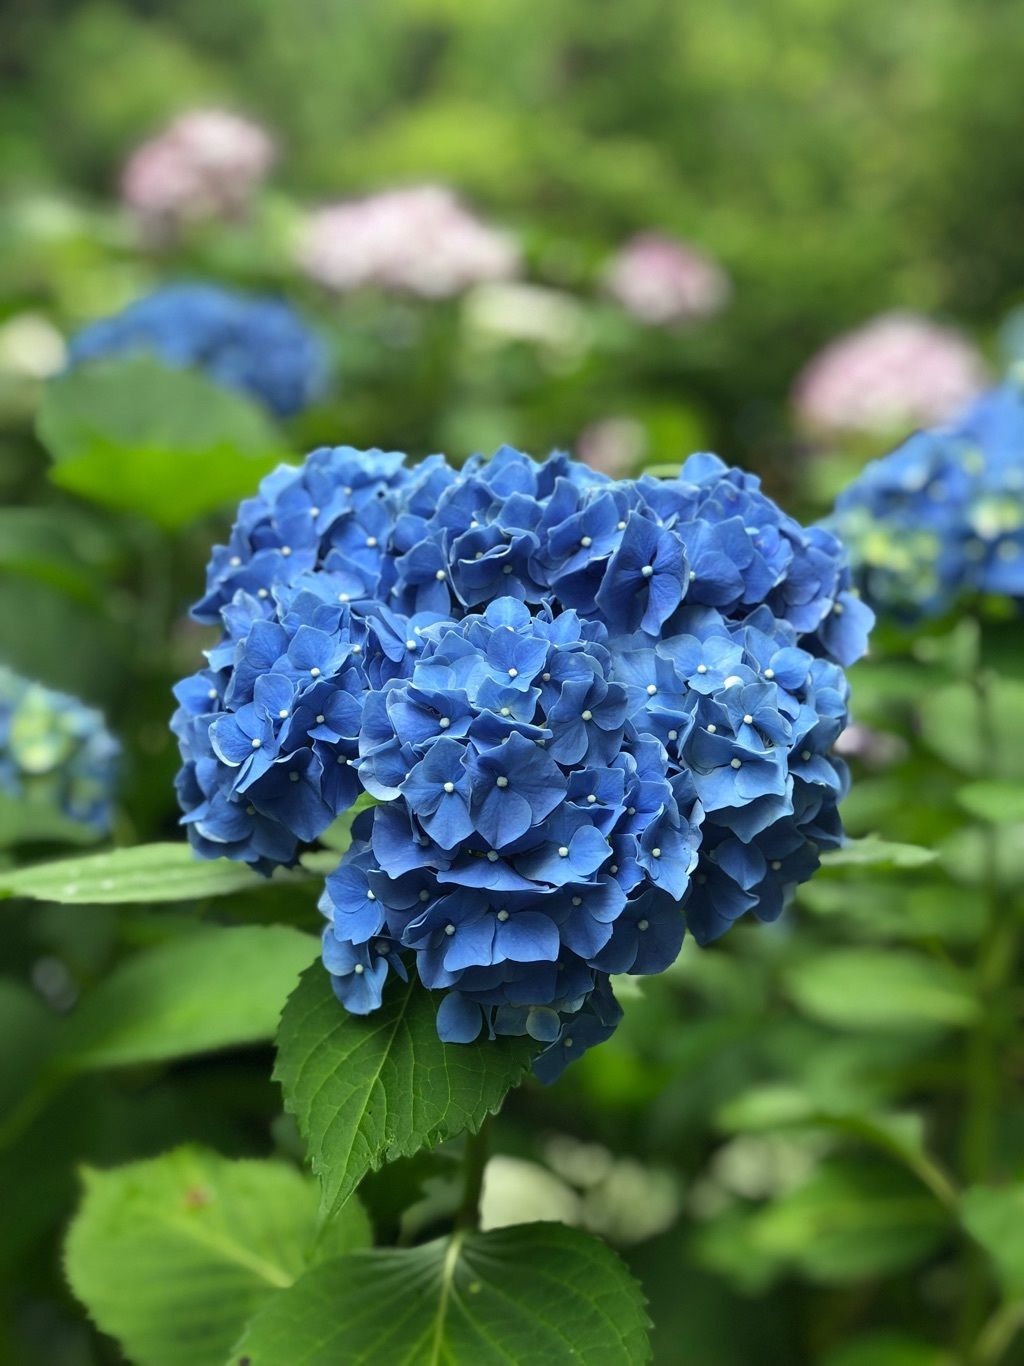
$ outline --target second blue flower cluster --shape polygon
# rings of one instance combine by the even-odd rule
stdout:
[[[976,400],[947,426],[917,432],[885,458],[872,462],[840,496],[829,523],[849,547],[857,579],[866,598],[880,613],[908,622],[941,616],[964,599],[986,594],[1024,602],[1024,382],[1014,378]]]
[[[122,312],[91,324],[70,340],[68,361],[74,367],[113,356],[150,355],[173,367],[199,369],[220,386],[245,392],[280,417],[290,416],[306,407],[322,390],[326,374],[326,354],[322,343],[287,303],[272,297],[253,297],[205,284],[179,284],[163,287],[129,305]]]

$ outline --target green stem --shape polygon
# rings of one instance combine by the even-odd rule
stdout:
[[[476,1134],[467,1134],[463,1160],[464,1183],[462,1200],[456,1218],[456,1229],[469,1230],[479,1228],[480,1202],[485,1170],[489,1154],[491,1117],[487,1115]]]

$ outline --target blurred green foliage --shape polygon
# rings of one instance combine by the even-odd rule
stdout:
[[[87,390],[103,377],[0,385],[0,658],[104,706],[128,750],[117,843],[176,838],[169,684],[193,667],[207,635],[185,620],[211,543],[226,531],[225,503],[250,488],[265,457],[326,441],[461,453],[507,440],[542,451],[602,417],[631,417],[643,432],[643,464],[670,463],[702,443],[763,473],[796,512],[817,513],[867,450],[812,454],[788,426],[786,389],[808,354],[839,329],[896,304],[954,317],[987,342],[1024,281],[1019,114],[1024,9],[1001,1],[726,0],[722,4],[409,0],[112,3],[25,0],[7,10],[0,109],[0,320],[32,309],[66,329],[119,306],[158,279],[187,273],[287,291],[318,321],[336,354],[337,383],[323,403],[279,431],[251,408],[180,374],[122,406]],[[938,1366],[1024,1362],[1023,1110],[1018,937],[1024,880],[1024,675],[1018,627],[945,623],[912,642],[884,634],[853,676],[856,720],[872,730],[845,811],[852,834],[880,836],[820,873],[779,926],[742,926],[706,952],[690,943],[663,978],[624,988],[625,1024],[550,1091],[527,1084],[506,1103],[496,1144],[561,1181],[582,1222],[622,1248],[650,1298],[658,1366]],[[198,1143],[226,1155],[297,1160],[303,1149],[270,1081],[272,1020],[317,920],[313,879],[188,888],[189,904],[59,904],[59,885],[0,867],[2,941],[0,1102],[0,1361],[95,1366],[122,1359],[73,1301],[61,1275],[60,1240],[75,1204],[78,1165],[106,1167]],[[443,179],[524,238],[531,280],[570,296],[581,344],[565,350],[486,334],[466,303],[324,297],[293,274],[290,242],[301,206],[399,181]],[[171,250],[144,252],[113,203],[118,169],[129,149],[171,115],[196,103],[232,104],[265,122],[282,140],[280,167],[247,223],[196,231]],[[719,257],[736,283],[730,310],[693,332],[640,329],[599,296],[601,260],[630,232],[652,226],[684,235]],[[451,1212],[449,1152],[403,1158],[361,1188],[380,1241],[435,1233]],[[268,933],[284,947],[250,982],[259,1010],[195,973],[196,913],[235,955]],[[175,1006],[213,999],[208,1038],[182,1030]],[[109,1057],[69,1066],[116,1016]],[[38,843],[21,850],[26,863],[62,850]],[[83,441],[79,399],[97,430]]]

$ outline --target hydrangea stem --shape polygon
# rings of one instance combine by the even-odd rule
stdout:
[[[467,1134],[463,1160],[464,1183],[462,1200],[456,1218],[456,1228],[464,1230],[478,1228],[480,1221],[480,1203],[486,1166],[490,1149],[490,1131],[493,1117],[487,1115],[476,1134]]]

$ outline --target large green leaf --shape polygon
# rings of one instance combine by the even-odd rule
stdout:
[[[1024,1184],[1019,1183],[1007,1188],[976,1186],[968,1189],[963,1196],[962,1217],[965,1227],[991,1256],[1006,1295],[1014,1299],[1024,1298]]]
[[[281,1161],[233,1161],[191,1147],[109,1171],[84,1171],[85,1196],[67,1237],[65,1263],[70,1285],[100,1328],[116,1338],[137,1366],[221,1366],[248,1318],[305,1271],[321,1241],[335,1254],[366,1246],[371,1242],[365,1214],[353,1201],[318,1240],[316,1184]]]
[[[258,1312],[232,1356],[234,1361],[248,1360],[254,1366],[376,1366],[399,1362],[404,1366],[598,1366],[639,1366],[650,1359],[643,1293],[614,1253],[588,1235],[555,1223],[540,1223],[483,1233],[460,1234],[408,1250],[366,1251],[322,1262]]]
[[[913,1031],[967,1025],[975,1019],[979,1008],[966,979],[950,964],[907,950],[872,948],[841,948],[807,957],[789,968],[785,980],[792,999],[812,1018],[841,1028]]]
[[[535,1045],[529,1039],[504,1037],[467,1044],[442,1044],[436,1032],[437,997],[414,980],[407,983],[392,978],[380,1009],[366,1017],[351,1016],[335,998],[327,973],[319,965],[306,972],[285,1008],[278,1034],[276,1077],[283,1086],[286,1108],[295,1115],[309,1148],[313,1167],[321,1181],[325,1209],[334,1211],[346,1201],[366,1172],[400,1156],[407,1156],[467,1129],[475,1131],[526,1071]]]
[[[140,953],[122,964],[86,998],[68,1022],[57,1066],[66,1071],[150,1062],[237,1045],[259,1042],[272,1038],[285,1001],[301,973],[318,953],[318,940],[287,926],[247,926],[235,928],[207,928]]]
[[[44,390],[38,417],[38,434],[53,458],[52,479],[61,486],[107,506],[145,514],[160,525],[172,529],[253,491],[260,477],[283,459],[283,438],[255,403],[210,381],[199,372],[169,368],[146,356],[87,365],[51,381]]]
[[[143,845],[54,861],[18,870],[0,868],[0,894],[68,904],[167,903],[258,890],[268,884],[246,864],[225,859],[205,860],[198,857],[186,842]],[[302,874],[278,873],[277,879],[300,878]]]

